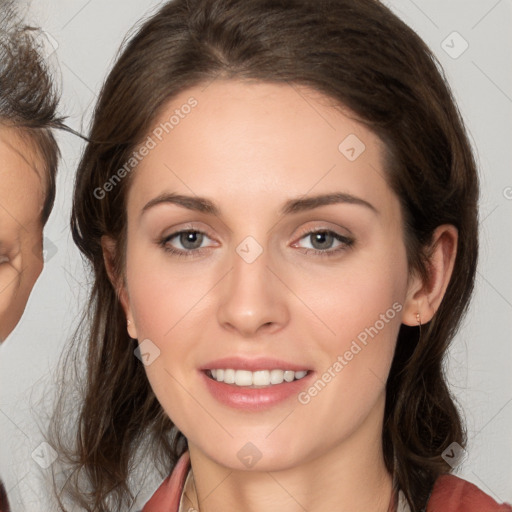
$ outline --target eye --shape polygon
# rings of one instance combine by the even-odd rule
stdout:
[[[204,241],[210,237],[205,233],[201,231],[193,229],[185,229],[171,234],[159,240],[158,243],[165,251],[179,257],[188,257],[201,256],[209,247],[201,247]],[[319,256],[334,256],[351,247],[354,243],[354,239],[326,229],[310,230],[301,236],[300,240],[309,238],[312,242],[313,248],[303,248],[305,254],[313,254]],[[333,243],[339,244],[332,250]],[[176,244],[182,246],[177,248]],[[296,243],[291,246],[296,246]]]
[[[180,257],[182,256],[189,257],[200,255],[203,253],[205,248],[201,248],[201,245],[205,238],[209,238],[207,234],[198,230],[189,229],[183,230],[171,234],[163,238],[158,243],[163,247],[165,251]],[[176,238],[176,243],[181,245],[182,249],[174,247],[170,242]]]
[[[354,239],[326,229],[321,229],[317,230],[311,230],[301,236],[300,240],[309,239],[312,243],[313,248],[311,249],[306,247],[304,253],[307,254],[313,253],[312,254],[320,256],[332,256],[337,255],[341,252],[351,247],[354,243]],[[332,246],[336,241],[338,245],[333,250]]]

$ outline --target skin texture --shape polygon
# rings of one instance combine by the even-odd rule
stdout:
[[[4,341],[20,320],[33,287],[43,268],[42,249],[42,227],[40,217],[44,199],[44,185],[40,174],[36,168],[33,152],[12,128],[0,126],[0,296],[0,342]]]
[[[383,463],[381,437],[386,383],[401,322],[417,326],[417,312],[424,323],[431,318],[446,289],[454,259],[457,233],[453,226],[442,226],[436,230],[430,282],[423,283],[408,271],[399,201],[384,179],[381,142],[368,128],[344,115],[317,92],[295,86],[236,81],[219,81],[187,90],[167,104],[156,126],[193,96],[199,104],[138,164],[127,199],[128,222],[125,277],[114,276],[112,262],[116,241],[103,237],[104,256],[113,284],[120,288],[130,336],[139,340],[150,339],[161,353],[146,369],[148,379],[166,413],[187,437],[200,510],[295,511],[386,511],[391,495],[391,478]],[[239,411],[218,403],[207,391],[197,369],[207,362],[224,356],[272,357],[307,366],[319,376],[351,347],[352,341],[398,302],[400,310],[309,404],[301,405],[296,396],[263,412]],[[285,216],[278,213],[287,199],[341,191],[369,202],[376,210],[357,204],[339,203]],[[207,197],[220,207],[220,216],[191,211],[167,202],[140,212],[149,201],[166,192]],[[204,252],[187,258],[167,253],[158,241],[184,228],[207,233],[195,246],[179,236],[167,240],[166,246],[183,251],[200,245]],[[354,241],[331,257],[304,252],[308,249],[330,252],[344,245],[335,239],[318,243],[306,231],[327,229]],[[363,153],[352,162],[338,150],[339,143],[353,133],[366,145]],[[235,250],[248,235],[255,239],[263,252],[249,264]],[[250,470],[243,465],[236,454],[249,441],[261,452],[261,458]]]

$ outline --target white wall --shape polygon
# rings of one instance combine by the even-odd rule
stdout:
[[[465,412],[469,435],[468,455],[456,473],[474,483],[499,501],[512,502],[512,284],[511,258],[512,254],[512,68],[509,57],[512,46],[512,0],[387,0],[387,4],[422,36],[439,58],[451,83],[477,150],[482,186],[481,213],[481,253],[475,297],[468,316],[450,351],[448,371],[453,391]],[[44,428],[46,417],[39,400],[49,393],[50,379],[56,372],[57,361],[86,297],[87,286],[78,252],[72,243],[68,227],[74,171],[82,146],[78,139],[69,135],[60,135],[63,162],[59,172],[57,202],[45,233],[49,241],[50,257],[32,295],[21,323],[0,350],[0,420],[1,438],[0,471],[11,497],[13,512],[48,511],[38,479],[42,470],[30,456],[43,440],[37,426]],[[162,3],[154,0],[35,0],[28,6],[30,18],[47,31],[59,46],[50,58],[60,62],[63,87],[63,112],[67,114],[72,127],[86,131],[97,93],[124,36],[137,20]],[[445,40],[452,54],[462,48],[462,41],[448,36],[456,30],[470,46],[458,59],[450,57],[440,45]],[[154,490],[150,484],[142,500]]]

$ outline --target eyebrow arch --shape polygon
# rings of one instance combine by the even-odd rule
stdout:
[[[370,203],[356,196],[347,193],[335,192],[336,193],[324,194],[302,198],[288,200],[284,205],[281,211],[283,215],[298,213],[327,205],[342,203],[358,205],[363,206],[378,214],[378,210]]]
[[[356,196],[346,193],[336,192],[334,193],[317,195],[304,198],[291,199],[285,202],[281,210],[282,215],[296,214],[297,213],[314,209],[322,206],[341,203],[363,206],[378,214],[378,210],[370,203]],[[215,203],[208,199],[203,197],[193,196],[171,193],[164,193],[154,198],[144,205],[141,211],[141,215],[154,206],[161,204],[175,204],[187,209],[217,216],[220,216],[220,208]]]

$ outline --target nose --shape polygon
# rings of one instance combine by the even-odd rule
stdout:
[[[217,315],[219,324],[225,329],[231,331],[241,337],[247,338],[266,333],[271,334],[285,327],[289,320],[289,309],[287,303],[289,292],[269,258],[265,250],[253,260],[254,254],[250,257],[242,250],[233,254],[231,269],[222,281]],[[249,251],[253,251],[256,247],[249,245]]]

